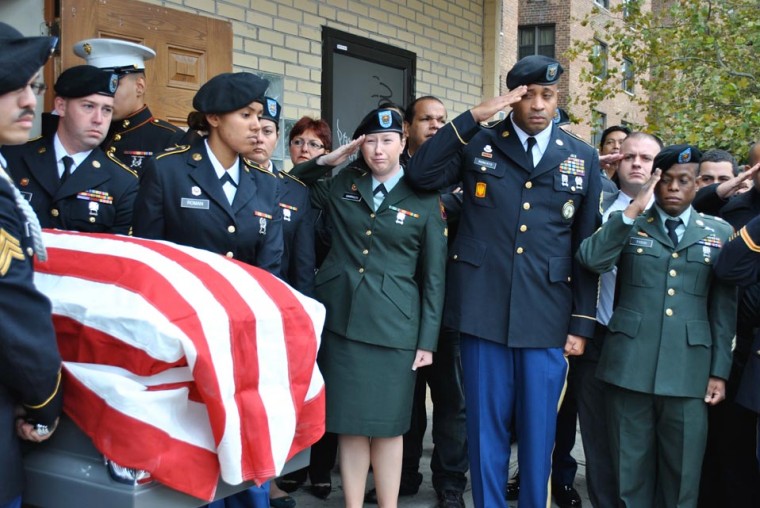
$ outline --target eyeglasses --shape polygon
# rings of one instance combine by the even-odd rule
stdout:
[[[308,141],[308,142],[301,138],[295,138],[289,143],[293,146],[301,148],[305,143],[309,149],[316,150],[324,149],[324,145],[314,141]]]
[[[47,85],[42,82],[33,82],[26,85],[20,88],[15,92],[20,93],[25,91],[27,86],[30,87],[33,93],[38,96],[43,94],[47,89]]]

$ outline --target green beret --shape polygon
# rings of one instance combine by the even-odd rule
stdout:
[[[225,73],[215,76],[205,83],[198,91],[193,100],[193,108],[201,113],[212,114],[221,114],[237,110],[247,106],[265,94],[269,81],[249,72],[239,72],[237,73]]]
[[[508,73],[506,82],[509,91],[523,85],[529,85],[533,84],[544,85],[551,85],[557,83],[564,70],[558,61],[552,58],[541,55],[531,55],[523,58],[516,63]]]
[[[700,163],[702,154],[698,147],[685,144],[666,146],[658,153],[653,162],[653,167],[658,168],[665,172],[673,166],[677,164],[692,163]]]
[[[24,37],[19,31],[7,24],[0,22],[0,96],[25,86],[29,81],[40,69],[50,57],[57,41],[57,37]]]
[[[54,88],[57,96],[64,98],[80,98],[95,94],[113,97],[118,87],[118,76],[113,72],[100,69],[96,67],[88,65],[78,65],[70,68],[61,73],[56,82]]]

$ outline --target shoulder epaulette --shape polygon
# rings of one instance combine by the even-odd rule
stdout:
[[[497,126],[503,122],[506,118],[506,117],[503,119],[496,120],[489,122],[480,122],[479,125],[484,128],[491,129]]]
[[[151,122],[152,125],[168,130],[172,132],[179,132],[180,128],[170,123],[160,119],[154,118]]]
[[[283,171],[279,171],[278,175],[282,178],[286,177],[291,179],[304,186],[305,187],[307,187],[305,183],[295,176]]]
[[[107,158],[116,164],[122,169],[128,172],[136,178],[138,177],[137,172],[128,167],[118,160],[114,154],[114,150],[109,150],[105,153]]]
[[[711,219],[716,221],[717,222],[725,224],[729,224],[726,220],[718,216],[711,215],[703,213],[704,212],[699,212],[700,217],[710,220]]]
[[[558,127],[560,131],[577,140],[590,147],[595,150],[595,147],[587,141],[582,138],[576,134],[568,130]]]
[[[170,147],[166,148],[163,153],[159,154],[154,158],[158,159],[169,155],[173,155],[186,152],[190,149],[191,145],[176,145],[178,146]]]
[[[254,161],[253,161],[244,157],[243,158],[244,163],[248,168],[257,170],[263,173],[276,178],[275,174]]]

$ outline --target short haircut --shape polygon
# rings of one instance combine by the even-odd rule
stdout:
[[[293,140],[293,138],[301,135],[305,132],[310,130],[314,132],[324,146],[327,151],[332,150],[332,139],[331,130],[328,124],[323,120],[304,116],[295,123],[291,129],[289,136],[289,142]]]
[[[416,106],[418,103],[427,100],[433,100],[438,102],[443,105],[443,102],[437,97],[429,95],[425,95],[417,98],[409,104],[404,113],[404,117],[403,119],[406,123],[410,124],[413,122],[415,114]]]
[[[648,139],[654,141],[658,145],[661,150],[664,146],[660,138],[652,134],[640,131],[635,131],[629,133],[624,141],[630,140],[641,139]]]
[[[616,132],[622,132],[626,134],[626,136],[630,135],[631,131],[629,128],[621,125],[615,125],[607,128],[603,131],[601,136],[600,143],[600,150],[604,146],[606,139],[611,133]]]
[[[749,148],[747,161],[751,166],[760,162],[760,141],[751,144]],[[755,151],[759,152],[758,155],[758,159],[753,161],[752,156]]]
[[[709,149],[703,153],[699,166],[698,175],[700,174],[702,162],[729,162],[731,165],[733,175],[735,176],[739,174],[739,168],[736,160],[730,152],[720,149]]]

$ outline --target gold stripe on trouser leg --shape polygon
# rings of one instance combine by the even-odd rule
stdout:
[[[567,382],[569,371],[569,360],[567,355],[563,355],[567,365],[565,379],[560,397],[557,406],[557,413],[558,413],[564,399],[565,394],[567,390],[568,382]],[[551,508],[551,500],[552,496],[551,481],[552,462],[554,446],[552,448],[552,453],[550,457],[550,472],[549,477],[547,480],[547,497],[546,508]],[[556,436],[555,438],[555,446],[556,444]],[[555,437],[556,435],[556,429],[555,431]]]

